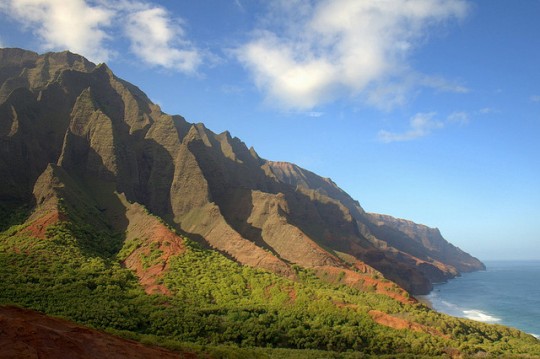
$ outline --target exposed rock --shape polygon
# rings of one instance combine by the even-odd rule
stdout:
[[[242,264],[265,269],[289,277],[295,277],[290,265],[295,264],[323,273],[347,273],[345,282],[354,286],[362,281],[391,296],[399,291],[386,289],[387,278],[412,293],[427,293],[432,287],[432,283],[445,280],[465,271],[483,269],[482,263],[443,240],[438,230],[385,216],[366,213],[359,204],[332,181],[290,163],[266,161],[227,131],[217,135],[201,124],[191,124],[181,117],[164,114],[140,89],[116,77],[106,65],[94,65],[80,56],[66,52],[40,55],[19,49],[0,49],[0,176],[0,201],[19,201],[35,207],[31,220],[47,221],[47,214],[56,212],[61,203],[96,228],[126,233],[126,242],[138,238],[144,243],[125,258],[126,265],[135,270],[148,292],[167,292],[158,283],[159,276],[167,267],[168,256],[182,254],[182,237],[170,231],[157,217],[180,233],[221,252]],[[139,258],[149,255],[152,249],[163,252],[157,262],[143,264]],[[37,228],[32,229],[38,235],[43,235]]]
[[[482,262],[466,253],[445,240],[437,228],[432,228],[406,220],[395,218],[387,215],[375,214],[371,213],[370,216],[373,224],[379,228],[389,228],[400,233],[403,238],[404,235],[407,240],[396,241],[395,246],[397,249],[401,245],[405,247],[406,245],[410,246],[409,252],[415,251],[419,252],[419,257],[425,256],[447,266],[454,267],[457,271],[451,274],[455,275],[461,272],[468,272],[487,269]]]
[[[268,161],[264,166],[266,172],[281,181],[290,184],[319,202],[334,203],[339,209],[332,218],[352,218],[356,227],[350,236],[341,236],[341,241],[335,239],[324,243],[328,247],[349,253],[362,260],[411,292],[419,294],[430,292],[433,282],[443,282],[458,275],[462,272],[466,272],[486,269],[482,262],[449,243],[441,236],[439,230],[412,222],[384,215],[366,213],[360,205],[328,178],[322,178],[311,172],[289,163]],[[336,227],[336,223],[327,227]]]

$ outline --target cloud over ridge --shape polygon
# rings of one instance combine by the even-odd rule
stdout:
[[[268,100],[279,103],[284,108],[310,109],[341,96],[363,96],[366,101],[378,106],[402,100],[404,93],[417,83],[452,91],[452,87],[445,83],[428,83],[423,75],[416,75],[407,63],[408,57],[419,41],[426,37],[426,30],[437,24],[452,19],[460,19],[466,16],[469,7],[465,0],[325,0],[314,2],[296,0],[280,2],[271,6],[271,12],[265,26],[254,33],[251,40],[237,49],[237,57],[252,75],[258,88],[266,94]],[[457,93],[464,88],[456,88]]]
[[[110,26],[114,13],[105,7],[93,6],[82,0],[59,1],[53,0],[7,0],[0,7],[5,13],[21,23],[25,28],[29,29],[43,41],[42,46],[45,50],[67,49],[84,55],[95,60],[107,60],[111,55],[111,51],[102,45],[108,36],[104,28]]]
[[[441,78],[418,73],[410,65],[410,57],[414,50],[424,42],[430,30],[450,20],[464,18],[469,12],[468,0],[277,0],[265,4],[266,13],[248,40],[238,46],[233,53],[272,106],[292,111],[310,111],[321,105],[337,99],[358,99],[375,107],[389,109],[406,103],[413,89],[421,87],[435,88],[441,91],[464,93],[467,89]],[[183,20],[173,15],[166,7],[148,0],[3,0],[0,4],[0,11],[20,23],[40,39],[42,49],[47,51],[68,50],[81,54],[95,62],[103,62],[125,56],[117,45],[123,43],[136,60],[149,66],[187,74],[198,73],[203,64],[211,62],[211,53],[200,50],[188,36]],[[242,10],[242,2],[234,1],[235,6]]]
[[[180,24],[173,22],[164,8],[158,7],[150,7],[130,12],[127,16],[127,20],[124,26],[126,37],[130,38],[130,48],[132,52],[136,54],[145,62],[151,65],[161,66],[167,68],[189,73],[195,71],[202,61],[200,52],[185,38],[184,31]]]
[[[186,38],[180,21],[171,17],[167,10],[159,5],[142,1],[120,0],[7,0],[0,5],[0,11],[21,23],[41,39],[43,50],[69,50],[83,55],[96,62],[104,62],[118,55],[106,42],[118,36],[128,40],[130,51],[138,58],[148,65],[186,73],[194,73],[202,62],[202,55]]]

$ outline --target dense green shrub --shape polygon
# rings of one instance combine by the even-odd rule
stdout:
[[[171,259],[163,281],[173,296],[146,295],[134,274],[120,265],[120,259],[124,259],[138,247],[147,245],[150,251],[145,259],[149,264],[161,255],[159,249],[138,240],[127,242],[122,249],[122,236],[105,232],[93,232],[85,225],[63,222],[49,228],[46,239],[36,239],[17,233],[16,228],[6,229],[0,236],[0,303],[13,303],[55,315],[60,315],[81,323],[121,334],[125,336],[174,348],[191,343],[200,351],[205,351],[215,357],[264,357],[270,354],[275,357],[362,357],[367,354],[379,356],[386,354],[407,357],[412,355],[443,356],[456,351],[469,355],[485,352],[495,355],[540,355],[540,346],[535,338],[513,329],[450,317],[433,311],[421,305],[405,305],[388,297],[322,281],[310,271],[294,265],[298,280],[293,281],[262,270],[241,266],[215,251],[201,249],[186,239],[188,251]],[[373,308],[437,330],[439,334],[392,329],[375,323],[367,313]]]

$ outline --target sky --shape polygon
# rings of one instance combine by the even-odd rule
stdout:
[[[196,0],[161,1],[157,0],[0,0],[0,47],[19,47],[39,52],[71,50],[97,63],[106,62],[116,75],[140,87],[165,113],[182,115],[190,122],[202,122],[215,133],[228,130],[267,159],[292,162],[325,177],[329,177],[359,202],[366,211],[388,214],[438,228],[447,240],[481,259],[540,259],[540,0]]]

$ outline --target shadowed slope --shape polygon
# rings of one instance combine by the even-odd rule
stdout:
[[[0,100],[0,172],[4,180],[0,185],[0,200],[26,203],[34,207],[37,214],[53,210],[57,202],[47,200],[55,197],[64,199],[93,225],[104,230],[126,231],[139,227],[136,205],[140,205],[178,231],[246,265],[266,269],[288,277],[295,277],[290,265],[295,264],[329,274],[337,270],[353,270],[369,282],[381,274],[413,293],[425,293],[431,289],[431,283],[457,275],[459,270],[473,270],[482,268],[479,262],[445,242],[442,238],[418,225],[402,226],[386,217],[367,214],[358,203],[331,181],[291,164],[266,161],[227,132],[216,134],[199,124],[190,124],[181,117],[166,115],[136,87],[116,77],[106,65],[94,65],[83,58],[68,52],[39,55],[19,49],[1,49],[0,54]],[[59,178],[58,195],[50,196],[53,189],[43,184]],[[149,278],[129,256],[125,260],[136,268],[139,276]],[[374,287],[382,292],[388,292],[381,282]],[[150,246],[153,240],[139,230]],[[42,177],[52,170],[56,175]]]

